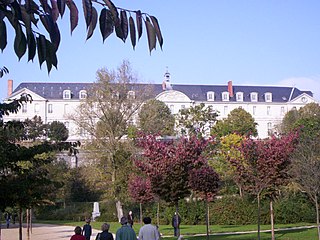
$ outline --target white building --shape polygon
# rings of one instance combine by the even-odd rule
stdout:
[[[302,91],[294,87],[260,86],[246,86],[232,85],[232,80],[225,85],[188,85],[174,84],[170,83],[170,73],[166,72],[164,76],[164,80],[162,84],[151,84],[154,90],[153,97],[164,102],[169,107],[173,114],[178,113],[180,109],[203,103],[208,106],[211,105],[219,114],[218,119],[226,118],[233,109],[241,107],[253,116],[257,125],[259,139],[268,137],[268,133],[273,132],[275,126],[280,123],[284,115],[290,110],[294,108],[298,109],[315,100],[311,91]],[[26,103],[17,114],[12,114],[9,116],[4,116],[4,121],[15,120],[23,120],[27,118],[32,118],[36,115],[41,117],[44,123],[49,123],[53,121],[59,121],[64,123],[69,130],[69,141],[81,139],[86,137],[68,117],[68,115],[73,113],[75,108],[79,105],[80,101],[86,98],[87,92],[91,87],[93,83],[68,83],[28,82],[22,83],[13,91],[13,81],[8,79],[8,97],[6,101],[11,99],[18,98],[23,94],[30,94],[33,100],[32,103]],[[141,87],[147,84],[140,84]]]

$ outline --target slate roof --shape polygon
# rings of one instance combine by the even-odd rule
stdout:
[[[229,99],[229,102],[236,102],[236,92],[243,92],[243,102],[251,102],[250,93],[255,92],[258,94],[258,102],[265,102],[264,94],[268,92],[272,93],[272,102],[288,102],[304,93],[312,97],[313,97],[312,91],[302,91],[294,87],[263,86],[249,86],[233,85],[233,90],[234,96]],[[14,91],[14,93],[24,88],[26,88],[32,91],[46,99],[50,100],[57,99],[63,99],[62,94],[64,90],[71,90],[72,95],[72,99],[79,99],[79,92],[82,90],[88,90],[92,87],[93,83],[66,83],[68,82],[60,83],[34,82],[23,82]],[[192,85],[174,84],[173,89],[181,92],[187,95],[191,100],[198,101],[207,101],[207,92],[211,91],[215,93],[215,97],[214,101],[218,102],[222,102],[222,92],[228,92],[228,85]],[[131,89],[140,88],[148,85],[153,87],[154,93],[154,97],[163,92],[162,88],[162,84],[138,84],[136,85],[132,85]]]

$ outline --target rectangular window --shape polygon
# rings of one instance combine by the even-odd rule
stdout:
[[[27,104],[25,103],[23,104],[22,105],[22,113],[27,113]]]
[[[270,106],[267,106],[267,115],[271,115],[271,110]]]
[[[52,104],[48,104],[48,113],[53,113],[53,108]]]
[[[228,106],[224,106],[224,115],[227,115],[228,113]]]
[[[256,106],[253,106],[252,113],[252,115],[256,115]]]
[[[66,104],[64,106],[64,114],[68,114],[69,110],[69,106],[70,105]]]
[[[281,108],[281,115],[284,115],[285,113],[285,109],[283,105]]]
[[[34,106],[34,110],[35,114],[38,114],[40,110],[40,107],[38,103],[37,102]]]

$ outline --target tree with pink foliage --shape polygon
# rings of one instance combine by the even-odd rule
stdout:
[[[205,201],[206,205],[206,223],[207,239],[209,239],[209,202],[214,200],[215,197],[219,189],[220,185],[220,178],[213,168],[207,165],[205,165],[198,169],[193,169],[190,173],[189,182],[190,186],[192,189],[196,194],[198,196]]]
[[[152,135],[141,137],[139,144],[143,150],[142,157],[135,159],[135,163],[138,168],[147,175],[150,180],[152,192],[160,198],[167,202],[174,204],[176,207],[176,211],[178,214],[178,204],[179,200],[191,195],[191,188],[189,182],[192,170],[200,168],[208,163],[203,154],[208,144],[209,140],[201,139],[194,137],[186,138],[182,138],[175,141],[163,141]]]
[[[258,208],[258,239],[260,239],[260,201],[262,193],[267,193],[270,198],[270,212],[272,232],[272,239],[274,239],[273,210],[273,203],[272,196],[278,191],[280,186],[283,186],[288,183],[290,177],[288,173],[289,167],[291,162],[290,155],[295,148],[295,143],[297,142],[298,134],[296,133],[293,133],[277,138],[273,136],[271,139],[263,140],[258,140],[248,139],[243,142],[240,148],[241,157],[237,158],[231,158],[230,163],[236,168],[235,181],[246,191],[257,196]]]
[[[144,178],[140,176],[135,175],[131,175],[129,179],[128,190],[129,194],[134,201],[140,204],[140,223],[142,223],[142,215],[143,217],[142,208],[142,204],[144,204],[150,202],[154,200],[154,195],[152,194],[150,181],[148,178]]]

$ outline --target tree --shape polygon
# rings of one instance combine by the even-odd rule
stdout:
[[[267,194],[270,198],[270,211],[272,230],[272,239],[274,239],[273,212],[273,196],[279,189],[279,187],[285,185],[289,180],[289,176],[288,172],[291,161],[290,155],[294,150],[296,142],[298,136],[296,132],[279,138],[272,137],[271,139],[257,141],[250,139],[245,140],[240,147],[241,157],[237,158],[230,158],[230,162],[237,169],[235,177],[235,181],[243,187],[244,189],[257,196],[258,208],[258,239],[260,239],[260,198],[263,193]]]
[[[205,106],[204,102],[199,104],[200,105],[192,106],[187,109],[181,109],[177,115],[177,128],[180,129],[182,135],[188,134],[190,135],[194,135],[203,136],[208,135],[212,126],[213,126],[216,121],[216,118],[218,115],[212,108],[211,106]]]
[[[176,212],[179,213],[178,204],[179,200],[183,199],[191,193],[189,177],[193,169],[198,168],[207,164],[206,158],[203,155],[209,140],[200,139],[195,136],[188,138],[182,138],[176,141],[163,141],[159,140],[153,135],[149,135],[140,137],[139,145],[142,149],[143,152],[142,156],[135,159],[135,164],[141,172],[145,173],[150,180],[152,192],[161,199],[176,206]]]
[[[211,135],[216,135],[220,137],[225,136],[232,133],[236,133],[243,136],[257,136],[257,128],[256,130],[257,123],[255,123],[254,119],[250,113],[241,108],[236,108],[229,113],[227,118],[223,120],[218,120],[215,126],[214,125],[211,131]]]
[[[144,104],[139,112],[139,124],[141,131],[147,134],[151,134],[170,135],[174,135],[174,129],[175,119],[167,105],[161,101],[155,99],[151,99]]]
[[[45,127],[40,116],[35,116],[31,119],[26,119],[23,124],[25,129],[26,134],[26,138],[31,140],[34,141],[38,138],[43,138],[45,134],[45,130],[44,132]]]
[[[47,136],[53,141],[61,142],[62,141],[66,141],[68,138],[69,133],[68,130],[65,125],[61,122],[57,121],[53,121],[53,122],[47,125]]]
[[[209,240],[209,205],[208,203],[213,200],[219,189],[220,185],[220,180],[219,175],[215,172],[213,168],[207,165],[208,166],[202,166],[201,168],[197,169],[193,169],[191,172],[189,181],[190,183],[191,188],[195,191],[198,196],[205,201],[206,205],[206,224],[207,236],[207,240]]]
[[[146,85],[135,84],[137,80],[133,73],[129,62],[124,61],[115,72],[104,68],[97,71],[97,82],[93,84],[92,89],[89,89],[87,98],[82,102],[74,114],[70,117],[78,126],[80,130],[88,135],[86,147],[96,154],[95,158],[100,160],[105,176],[111,177],[111,184],[113,190],[112,197],[116,199],[119,220],[122,216],[121,198],[117,193],[117,189],[123,188],[123,186],[117,186],[117,171],[122,170],[123,158],[117,158],[117,154],[123,151],[130,152],[130,141],[125,141],[128,132],[128,128],[132,123],[137,115],[144,101],[148,99],[151,89]]]
[[[57,68],[58,61],[56,55],[61,39],[58,21],[59,17],[63,17],[66,6],[70,12],[70,18],[71,34],[78,24],[79,12],[76,3],[72,0],[53,0],[49,2],[45,0],[36,1],[32,0],[21,1],[15,0],[9,1],[1,1],[0,8],[0,48],[3,52],[7,45],[7,26],[11,25],[15,32],[14,46],[14,50],[19,60],[28,52],[28,61],[33,60],[37,54],[40,66],[46,61],[48,73],[50,72],[53,66]],[[87,29],[87,39],[91,38],[95,29],[99,18],[99,26],[103,42],[115,31],[116,36],[125,42],[130,32],[131,43],[134,49],[137,41],[142,36],[143,22],[145,23],[145,27],[148,39],[149,52],[156,48],[157,41],[162,49],[163,40],[159,24],[157,18],[146,13],[143,13],[139,10],[133,11],[122,8],[118,8],[109,0],[98,1],[84,0],[82,6]],[[45,31],[39,32],[37,24],[40,20]],[[0,76],[8,71],[4,66],[0,72]],[[100,7],[100,16],[95,6]],[[131,14],[135,14],[135,21]]]

